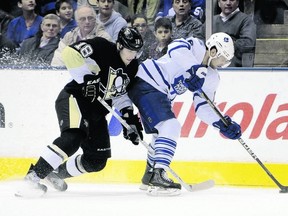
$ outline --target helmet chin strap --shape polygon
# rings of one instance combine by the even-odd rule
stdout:
[[[218,57],[217,56],[216,54],[213,58],[210,54],[210,50],[209,52],[209,56],[207,64],[208,68],[209,66],[212,67],[210,65],[212,60]]]
[[[217,53],[216,52],[215,56],[211,56],[211,48],[209,51],[209,57],[207,63],[208,68],[209,66],[212,67],[210,65],[213,59],[217,58],[218,50]]]
[[[208,62],[207,63],[208,68],[209,67],[211,62],[213,58],[209,56]]]

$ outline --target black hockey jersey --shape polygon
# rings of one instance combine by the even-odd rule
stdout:
[[[62,53],[62,57],[66,66],[70,73],[73,80],[65,86],[65,89],[76,97],[82,97],[82,88],[84,84],[84,76],[88,74],[94,74],[100,81],[100,97],[105,99],[109,103],[115,105],[119,110],[132,104],[127,95],[127,90],[132,84],[138,69],[138,60],[134,59],[126,66],[122,60],[115,44],[101,37],[95,37],[95,38],[83,41],[80,41],[64,49]]]

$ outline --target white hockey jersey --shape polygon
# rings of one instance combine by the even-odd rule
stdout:
[[[201,40],[191,37],[186,39],[175,39],[168,47],[167,54],[166,54],[157,60],[148,59],[141,64],[136,75],[166,95],[172,102],[176,96],[188,91],[183,81],[191,76],[187,70],[191,68],[194,65],[199,65],[202,63],[206,50],[205,44]],[[195,92],[193,97],[194,101],[195,112],[201,120],[210,125],[214,122],[219,120],[219,118],[214,112],[204,99],[201,98],[199,93]],[[217,70],[207,67],[208,71],[202,89],[213,102],[214,96],[220,80],[219,75]]]

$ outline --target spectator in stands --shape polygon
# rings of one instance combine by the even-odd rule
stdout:
[[[72,3],[72,0],[57,0],[56,5],[55,3],[56,13],[60,18],[60,29],[61,29],[60,33],[60,37],[63,38],[66,33],[72,30],[76,27],[77,27],[77,24],[74,18],[74,11]]]
[[[142,14],[136,14],[132,17],[131,22],[131,26],[137,29],[141,35],[144,41],[143,46],[139,52],[138,53],[137,57],[139,61],[140,62],[141,62],[147,59],[148,57],[150,47],[156,40],[155,35],[154,35],[152,30],[148,27],[148,22],[146,16]]]
[[[11,62],[11,55],[15,53],[16,49],[16,45],[11,41],[3,35],[0,32],[0,64],[1,66],[6,65]]]
[[[150,48],[149,51],[148,57],[153,59],[157,59],[166,54],[168,47],[169,43],[172,42],[172,37],[171,39],[172,33],[172,25],[171,21],[167,18],[163,17],[156,20],[154,27],[154,33],[156,38],[156,42],[153,43]]]
[[[22,10],[19,8],[17,4],[18,4],[18,0],[8,0],[10,1],[6,0],[2,0],[0,5],[0,9],[6,12],[14,18],[14,17],[18,17],[18,16],[22,15]]]
[[[48,66],[50,65],[55,51],[57,49],[60,38],[59,34],[60,30],[60,19],[57,15],[53,14],[47,14],[43,19],[41,26],[41,30],[33,37],[24,40],[21,47],[19,51],[19,55],[29,64],[33,64],[37,65]]]
[[[131,20],[132,15],[131,14],[127,5],[127,1],[125,4],[125,0],[123,4],[123,1],[119,1],[115,0],[114,6],[114,10],[120,13],[124,19],[128,22],[132,21]]]
[[[145,10],[148,23],[148,25],[153,27],[154,25],[155,19],[157,14],[159,10],[160,2],[160,0],[146,0]]]
[[[86,5],[88,6],[82,6],[76,9],[75,14],[75,19],[78,25],[76,28],[66,34],[63,39],[60,40],[58,47],[54,52],[54,56],[51,63],[52,66],[64,66],[64,64],[61,58],[61,53],[64,48],[68,45],[70,45],[78,41],[93,38],[97,36],[105,38],[111,41],[111,36],[105,31],[104,27],[96,18],[96,13],[94,9],[90,6]]]
[[[142,11],[144,7],[144,1],[146,0],[127,0],[126,3],[127,1],[127,5],[130,13],[133,17],[136,14],[140,14],[144,11]]]
[[[93,8],[95,11],[97,15],[99,13],[99,9],[97,0],[89,1],[91,0],[78,0],[77,3],[77,7],[85,6],[88,5],[92,7],[93,7]],[[93,5],[92,3],[93,1]]]
[[[12,16],[8,13],[7,12],[0,9],[0,26],[1,30],[0,32],[2,35],[6,34],[8,26],[11,21],[14,17]]]
[[[172,23],[172,37],[173,39],[180,38],[187,38],[192,36],[202,40],[205,40],[205,29],[202,23],[190,13],[191,9],[191,0],[173,0],[172,6],[175,13],[175,15],[171,17],[169,17]]]
[[[0,10],[0,63],[2,66],[8,63],[9,61],[10,55],[16,51],[16,47],[15,43],[14,43],[5,36],[7,29],[9,23],[13,18],[10,14],[2,10]]]
[[[252,18],[248,15],[240,11],[238,6],[239,4],[239,0],[218,0],[218,5],[221,9],[221,13],[213,17],[213,28],[212,33],[220,32],[224,32],[230,35],[234,42],[235,50],[235,54],[229,67],[242,67],[242,58],[243,54],[248,53],[255,53],[256,35],[256,26]],[[253,62],[249,63],[245,63],[245,66],[253,66]]]
[[[130,12],[132,15],[132,16],[136,14],[143,14],[146,16],[148,25],[152,27],[154,26],[154,22],[156,17],[156,15],[158,12],[161,0],[135,0],[127,0],[127,4]]]
[[[7,38],[2,34],[0,32],[0,50],[3,55],[3,52],[10,51],[15,51],[16,47],[16,46],[12,41]]]
[[[44,15],[52,13],[56,14],[56,1],[58,0],[36,0],[38,6],[37,6],[39,10],[39,14],[42,16],[46,16]],[[72,0],[73,9],[76,10],[77,6],[77,0]]]
[[[205,22],[205,14],[206,4],[206,0],[191,0],[191,14],[203,23]],[[175,15],[175,11],[173,9],[171,0],[161,0],[161,2],[159,10],[156,16],[156,20],[157,18],[158,17],[173,16]]]
[[[35,0],[18,0],[18,7],[22,9],[23,15],[17,17],[11,20],[11,22],[9,23],[7,31],[6,36],[11,40],[18,46],[20,46],[20,45],[23,40],[33,36],[39,31],[41,22],[43,17],[38,15],[35,13],[35,9],[36,5]]]
[[[113,42],[117,42],[116,41],[118,37],[118,34],[122,27],[128,26],[126,21],[122,16],[121,14],[117,12],[113,9],[115,1],[113,0],[97,0],[99,8],[99,13],[97,16],[97,17],[103,25],[106,31],[111,37]]]

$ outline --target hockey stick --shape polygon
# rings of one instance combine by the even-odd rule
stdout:
[[[191,185],[190,185],[186,183],[169,167],[168,166],[168,171],[172,174],[185,189],[190,192],[194,192],[200,190],[208,189],[214,186],[214,184],[215,184],[213,180],[209,180],[199,183]],[[113,116],[129,131],[133,131],[136,133],[138,132],[135,130],[128,124],[126,122],[120,115],[107,104],[105,100],[104,100],[100,97],[97,98],[97,99]],[[142,143],[151,154],[154,154],[154,150],[152,149],[150,145],[147,144],[144,140],[140,139],[141,145]]]
[[[264,170],[268,175],[280,189],[280,193],[287,193],[288,191],[288,186],[285,186],[281,184],[280,183],[272,174],[261,161],[255,154],[250,147],[246,144],[244,140],[241,137],[237,139],[240,143],[246,150],[258,163]],[[199,91],[202,98],[204,98],[211,107],[220,118],[225,125],[228,126],[229,124],[229,123],[224,117],[214,104],[209,98],[206,94],[202,89],[197,90]]]

